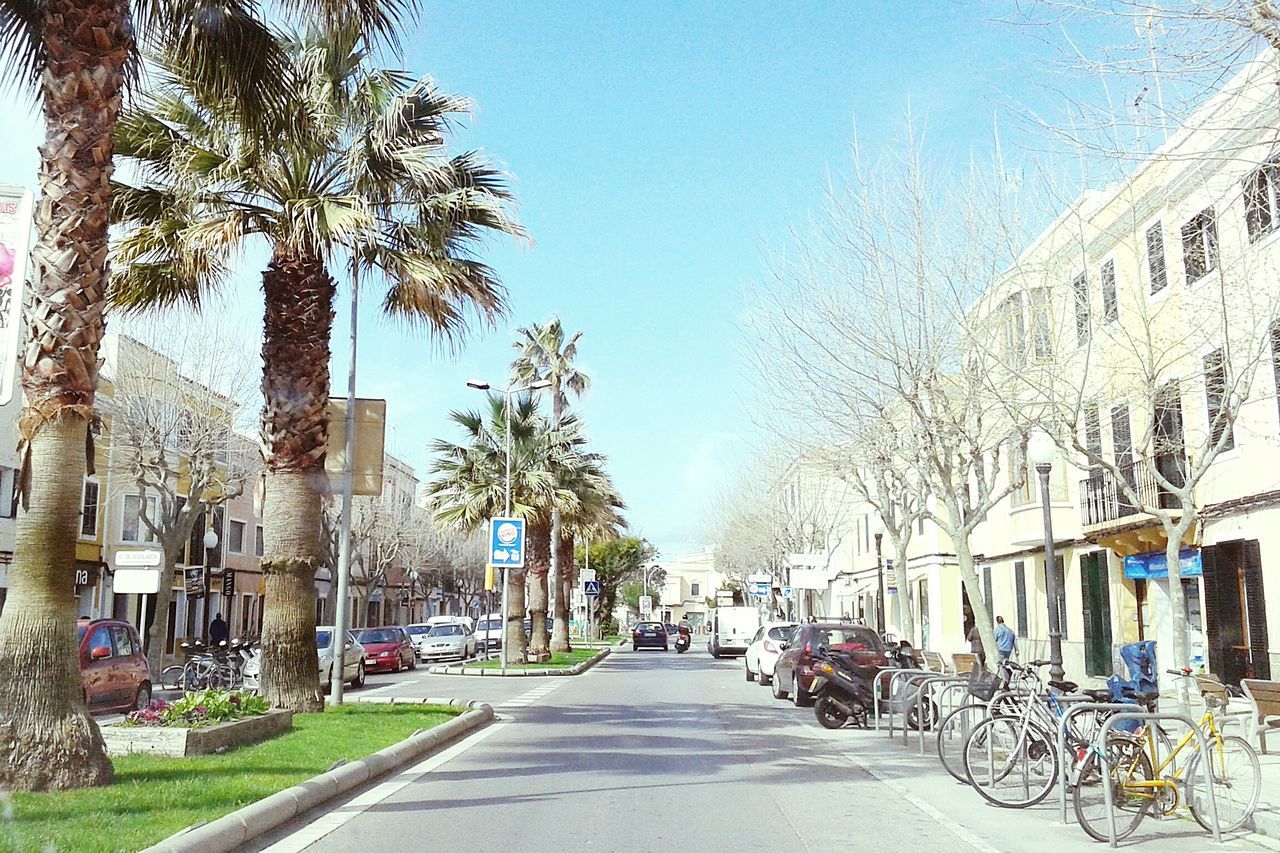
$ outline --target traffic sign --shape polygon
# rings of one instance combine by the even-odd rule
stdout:
[[[491,563],[497,568],[523,568],[525,564],[525,531],[523,519],[495,517],[490,520],[489,554]]]
[[[770,589],[771,585],[769,581],[752,581],[750,585],[750,594],[759,597],[768,597],[770,593]]]
[[[595,597],[600,595],[600,582],[593,579],[593,580],[584,581],[583,586],[583,595],[590,597]]]
[[[646,616],[652,614],[652,597],[647,595],[642,595],[639,599],[639,609],[641,614]]]
[[[597,577],[595,569],[589,569],[585,568],[580,571],[580,578],[583,582],[590,581],[595,581]]]
[[[794,598],[794,592],[792,587],[788,586],[783,588],[782,593],[783,598],[789,600]]]

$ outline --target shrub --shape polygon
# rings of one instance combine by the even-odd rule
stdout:
[[[269,707],[265,699],[251,692],[209,689],[187,693],[180,699],[171,704],[158,699],[152,701],[146,708],[130,712],[121,724],[127,726],[156,726],[194,728],[217,724],[266,713]]]

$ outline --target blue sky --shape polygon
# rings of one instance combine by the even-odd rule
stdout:
[[[855,125],[864,144],[875,151],[898,140],[905,108],[925,119],[934,157],[966,159],[970,150],[987,148],[1002,88],[1016,95],[1037,63],[1033,40],[989,19],[993,7],[954,3],[576,2],[463,3],[430,1],[419,29],[405,36],[402,64],[476,100],[479,110],[459,135],[459,145],[481,147],[511,171],[534,248],[495,242],[486,254],[511,290],[511,318],[452,354],[362,310],[359,393],[389,399],[390,445],[421,471],[429,460],[426,444],[447,431],[446,412],[482,401],[463,384],[473,376],[500,382],[510,359],[514,328],[559,314],[568,328],[585,330],[581,362],[595,382],[581,406],[595,447],[609,456],[635,528],[670,556],[702,544],[706,506],[721,476],[746,462],[754,393],[743,377],[739,329],[744,289],[761,275],[766,243],[784,241],[786,227],[818,206],[828,173],[845,168]],[[10,105],[12,120],[0,145],[0,181],[34,186],[38,128],[25,107]],[[260,323],[259,259],[253,256],[221,309],[246,324]],[[346,312],[340,310],[335,330],[334,388],[345,389]]]

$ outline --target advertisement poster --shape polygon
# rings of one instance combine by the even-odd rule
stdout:
[[[32,218],[33,196],[30,190],[19,187],[0,185],[0,405],[8,403],[15,393],[18,351],[22,332],[21,315],[28,264]]]

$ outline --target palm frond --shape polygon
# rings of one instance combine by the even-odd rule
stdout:
[[[0,49],[5,53],[5,76],[35,90],[47,62],[47,48],[40,37],[39,28],[40,0],[3,0],[0,4]]]

